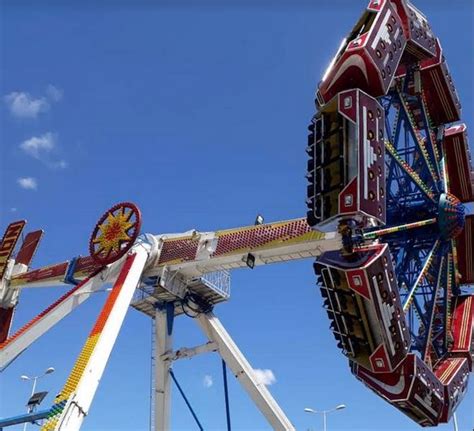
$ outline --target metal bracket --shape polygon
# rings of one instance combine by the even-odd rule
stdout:
[[[64,278],[64,282],[68,284],[77,285],[81,282],[74,278],[74,273],[77,265],[78,257],[73,257],[70,261],[67,268],[65,277]]]
[[[218,351],[218,345],[214,342],[208,342],[208,343],[198,346],[191,348],[184,347],[177,350],[175,352],[167,353],[161,356],[163,360],[171,361],[175,361],[181,359],[190,359],[195,356],[204,353],[214,352]]]
[[[188,291],[186,282],[179,275],[179,271],[171,271],[168,267],[164,267],[158,280],[158,285],[169,292],[173,295],[179,298],[183,299]]]

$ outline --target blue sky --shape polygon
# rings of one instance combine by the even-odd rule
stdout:
[[[100,213],[118,201],[133,200],[143,209],[143,231],[154,233],[179,232],[194,228],[205,231],[251,224],[259,212],[269,221],[305,216],[306,127],[314,111],[313,97],[316,85],[339,44],[366,6],[366,0],[222,2],[159,1],[109,2],[97,7],[92,1],[5,1],[1,3],[2,101],[1,114],[0,226],[20,217],[28,219],[30,228],[43,228],[47,232],[34,265],[43,265],[86,253],[89,235]],[[321,430],[321,418],[303,413],[303,407],[329,408],[343,402],[349,407],[329,417],[329,430],[419,430],[417,425],[373,394],[353,378],[330,333],[310,260],[233,272],[231,300],[215,310],[255,368],[272,370],[277,380],[269,388],[299,430]],[[83,430],[147,430],[149,410],[150,322],[146,317],[130,309]],[[18,376],[39,373],[50,365],[57,369],[38,388],[51,390],[48,403],[61,388],[105,298],[97,295],[36,343],[0,376],[0,417],[22,412],[31,387]],[[442,43],[463,104],[464,121],[472,128],[473,92],[474,9],[470,0],[448,2],[421,0],[415,3],[426,13]],[[225,429],[225,417],[220,362],[216,354],[176,363],[174,369],[206,429]],[[237,430],[265,430],[270,428],[234,379],[229,378],[233,428]],[[15,325],[29,319],[61,293],[60,288],[23,291]],[[176,323],[175,347],[196,345],[203,340],[193,321],[181,318]],[[172,428],[179,430],[197,429],[175,390]],[[470,431],[474,425],[472,384],[459,413],[460,431]],[[31,99],[17,101],[16,111],[10,112],[5,95],[28,93]],[[213,379],[210,388],[203,383],[207,375]],[[451,431],[452,424],[438,428]]]

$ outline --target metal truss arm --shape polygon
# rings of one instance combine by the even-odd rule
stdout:
[[[209,339],[217,344],[221,356],[265,417],[274,430],[283,431],[290,431],[296,430],[263,383],[259,383],[255,377],[254,370],[225,329],[217,317],[212,312],[202,314],[195,319],[205,334]]]

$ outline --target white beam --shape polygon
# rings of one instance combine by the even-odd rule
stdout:
[[[166,310],[157,310],[155,316],[155,332],[156,336],[155,345],[155,390],[154,399],[155,403],[154,408],[154,417],[155,421],[154,428],[155,431],[168,431],[170,427],[171,397],[171,378],[169,370],[173,361],[168,357],[172,354],[172,335],[168,329],[167,316]]]
[[[209,342],[205,344],[191,348],[184,347],[164,356],[165,360],[175,361],[181,359],[190,359],[195,356],[203,353],[216,352],[218,349],[217,344],[213,342]]]
[[[111,310],[100,333],[94,348],[88,359],[87,364],[81,376],[76,389],[68,400],[67,405],[54,430],[59,431],[75,431],[79,430],[85,417],[88,413],[96,391],[125,317],[134,292],[141,276],[148,257],[147,250],[136,246],[131,252],[136,254],[129,269],[124,266],[110,295],[114,295],[114,288],[119,289]],[[121,286],[116,286],[122,276],[126,276]]]
[[[296,430],[263,383],[258,382],[253,369],[249,363],[225,329],[217,317],[212,313],[201,314],[195,319],[209,340],[215,342],[217,345],[221,356],[257,406],[274,430],[281,431],[291,431]]]

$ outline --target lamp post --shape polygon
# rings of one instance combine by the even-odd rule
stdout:
[[[323,431],[327,431],[327,417],[326,419],[327,414],[346,408],[346,405],[342,404],[338,405],[334,408],[326,410],[320,410],[320,411],[310,408],[304,408],[305,413],[317,414],[319,413],[323,415]]]
[[[54,372],[56,370],[52,367],[48,367],[43,374],[37,376],[31,377],[26,375],[22,375],[19,377],[23,380],[28,381],[33,380],[33,384],[31,393],[30,398],[32,397],[35,392],[37,383],[37,380],[45,376]],[[25,423],[23,429],[25,431],[27,428],[27,423]],[[31,409],[29,408],[28,407],[27,413],[31,413]]]

